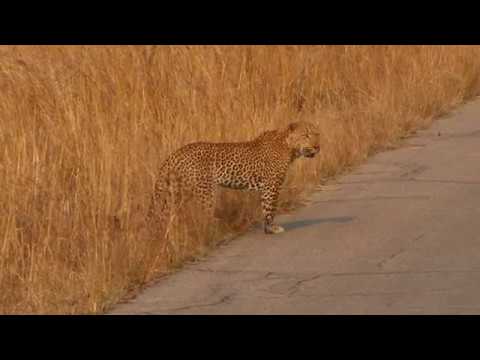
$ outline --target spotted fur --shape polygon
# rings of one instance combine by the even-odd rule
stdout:
[[[259,191],[261,195],[261,201],[264,218],[264,227],[265,233],[276,233],[284,231],[282,227],[273,224],[279,192],[289,166],[294,160],[300,157],[314,157],[319,151],[319,143],[317,127],[310,123],[302,121],[292,123],[283,129],[264,132],[252,141],[233,143],[215,143],[199,142],[186,145],[172,154],[161,166],[155,186],[148,217],[151,220],[163,221],[168,217],[170,208],[178,203],[181,196],[181,188],[185,187],[193,191],[195,197],[205,210],[207,216],[213,216],[215,206],[217,187],[222,186],[230,189]]]

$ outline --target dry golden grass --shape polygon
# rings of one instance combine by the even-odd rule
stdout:
[[[266,129],[277,128],[294,119],[309,119],[319,124],[322,130],[322,154],[316,160],[300,161],[291,169],[282,198],[282,207],[288,207],[304,192],[324,178],[336,174],[361,161],[374,151],[393,144],[414,129],[426,126],[434,116],[447,112],[453,106],[480,93],[480,48],[455,46],[159,46],[83,47],[3,46],[0,50],[0,238],[0,313],[100,313],[131,289],[189,258],[204,252],[227,233],[242,231],[259,218],[260,212],[256,196],[227,191],[220,205],[224,221],[220,226],[210,226],[201,217],[191,212],[176,221],[168,239],[157,239],[145,235],[143,223],[157,167],[170,152],[191,141],[236,141],[250,139]]]

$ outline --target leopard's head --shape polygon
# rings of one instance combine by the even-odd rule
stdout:
[[[286,142],[292,152],[294,158],[303,156],[308,158],[312,158],[319,153],[320,149],[319,140],[320,142],[319,130],[317,126],[312,123],[305,121],[297,121],[289,124],[286,130]]]

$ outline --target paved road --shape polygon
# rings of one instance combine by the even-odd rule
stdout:
[[[265,236],[260,228],[217,249],[206,260],[190,265],[145,291],[134,302],[117,305],[112,314],[480,314],[480,100],[475,100],[447,118],[437,120],[431,128],[410,139],[402,148],[377,155],[348,175],[337,180],[336,190],[316,193],[312,198],[312,204],[293,213],[277,218],[287,231],[275,236]]]

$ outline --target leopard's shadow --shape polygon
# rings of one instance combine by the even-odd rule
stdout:
[[[323,223],[347,223],[353,221],[356,217],[346,216],[341,217],[322,218],[314,219],[310,219],[288,222],[278,223],[287,230],[291,230],[295,229]]]

